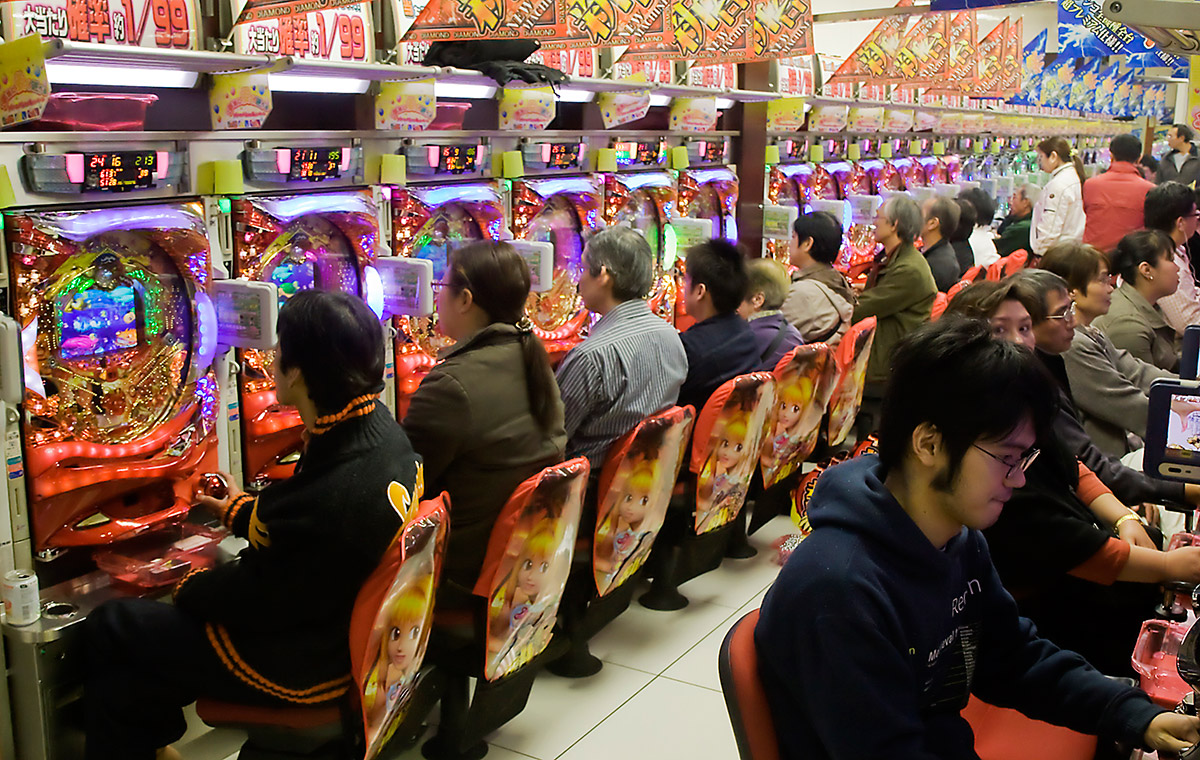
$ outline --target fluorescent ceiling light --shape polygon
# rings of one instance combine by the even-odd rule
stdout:
[[[197,72],[172,69],[118,67],[88,64],[62,63],[47,61],[46,66],[47,76],[50,84],[77,85],[127,86],[135,82],[140,86],[155,88],[191,88],[195,86],[199,76]]]
[[[670,105],[672,99],[670,95],[654,94],[650,95],[650,106],[663,106]]]
[[[497,85],[455,83],[435,81],[435,95],[439,98],[491,99],[496,95]]]
[[[269,87],[272,91],[285,92],[342,93],[365,93],[370,85],[368,80],[349,77],[317,76],[295,74],[283,72],[268,74]]]
[[[583,103],[590,102],[594,96],[593,92],[585,90],[573,89],[564,87],[559,89],[558,94],[558,99],[563,102],[574,102]]]
[[[735,103],[734,99],[724,98],[716,98],[716,107],[720,110],[726,110],[733,107]]]

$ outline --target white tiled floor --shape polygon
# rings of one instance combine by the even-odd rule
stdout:
[[[489,737],[489,760],[608,760],[638,747],[637,755],[658,760],[735,759],[737,752],[720,688],[716,662],[720,644],[732,623],[757,606],[778,572],[771,543],[794,530],[787,517],[777,517],[750,538],[760,553],[750,560],[726,560],[720,568],[680,587],[692,603],[678,612],[653,612],[634,602],[628,610],[592,639],[591,651],[605,662],[602,672],[590,678],[574,680],[543,673],[536,682],[527,707],[517,718]],[[202,736],[181,748],[187,760],[219,760],[227,749],[214,753],[215,746],[225,746],[230,737]],[[414,748],[396,760],[419,760],[419,748]]]

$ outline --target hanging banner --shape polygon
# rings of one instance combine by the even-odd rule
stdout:
[[[429,42],[402,42],[406,33],[427,3],[427,0],[386,0],[389,4],[391,17],[393,21],[391,38],[398,41],[395,47],[397,63],[407,65],[420,65],[428,50]]]
[[[292,0],[285,2],[270,0],[251,0],[242,8],[234,27],[234,51],[239,54],[263,54],[286,55],[332,61],[362,62],[375,60],[375,31],[369,2],[341,0]]]
[[[1129,70],[1120,76],[1117,80],[1116,90],[1113,96],[1113,100],[1111,114],[1117,117],[1126,116],[1127,114],[1135,70]]]
[[[1019,18],[1015,24],[1009,24],[1008,38],[1005,47],[1002,78],[999,90],[1001,97],[1010,97],[1020,90],[1021,84],[1023,39],[1023,19]]]
[[[811,3],[804,0],[756,0],[751,10],[754,59],[773,59],[783,56],[811,55],[813,51],[813,21]]]
[[[449,41],[479,39],[535,39],[541,41],[543,50],[551,50],[626,45],[636,42],[661,41],[668,32],[664,11],[665,4],[654,0],[626,0],[618,3],[581,0],[533,0],[523,3],[509,3],[502,0],[430,0],[405,33],[404,41]]]
[[[901,86],[922,86],[937,82],[945,76],[949,61],[948,32],[949,14],[923,14],[906,34],[895,59],[893,70],[894,82]]]
[[[1083,110],[1090,102],[1098,85],[1099,78],[1103,64],[1103,59],[1096,59],[1086,63],[1075,74],[1071,81],[1067,108],[1075,110]]]
[[[1076,70],[1076,59],[1064,56],[1060,54],[1053,63],[1048,64],[1043,72],[1039,105],[1055,108],[1067,108],[1069,99],[1072,79]]]
[[[959,93],[964,94],[972,91],[978,83],[979,75],[978,63],[977,20],[973,11],[956,13],[951,20],[948,28],[949,50],[949,59],[944,86],[935,88],[938,92]]]
[[[1112,103],[1117,87],[1117,80],[1120,75],[1119,64],[1114,63],[1103,71],[1098,77],[1094,95],[1091,105],[1092,112],[1102,114],[1111,114]]]
[[[873,80],[887,76],[903,41],[904,33],[908,25],[909,15],[887,17],[880,21],[872,31],[829,79],[827,84],[831,85],[840,82],[852,82],[858,80]],[[899,0],[896,7],[912,6],[911,0]]]
[[[935,11],[951,11],[990,8],[999,6],[1018,5],[1029,2],[1033,2],[1037,0],[931,0],[931,9]]]
[[[1139,32],[1123,24],[1108,19],[1101,11],[1101,0],[1058,0],[1058,24],[1059,54],[1071,57],[1102,57],[1114,54],[1130,56],[1129,64],[1135,66],[1169,67],[1176,70],[1183,62],[1179,57],[1164,52]]]
[[[1029,43],[1025,46],[1022,56],[1020,90],[1009,102],[1018,105],[1036,105],[1040,99],[1040,88],[1045,66],[1045,59],[1048,31],[1042,31]]]
[[[84,3],[79,0],[14,0],[0,4],[0,16],[6,34],[11,38],[35,34],[47,39],[53,38],[73,41],[172,49],[197,49],[199,45],[198,29],[201,17],[198,3],[193,0],[176,0],[170,3],[165,0],[96,0]]]
[[[980,41],[977,54],[979,81],[973,94],[977,97],[1001,97],[1003,93],[1003,85],[1006,48],[1008,43],[1010,22],[1007,17]]]

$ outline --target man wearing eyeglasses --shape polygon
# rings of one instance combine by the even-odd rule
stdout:
[[[879,455],[866,455],[825,471],[807,507],[813,531],[795,550],[764,600],[755,634],[760,673],[779,740],[780,757],[793,759],[892,758],[927,760],[975,757],[972,731],[960,714],[970,695],[1084,732],[1106,733],[1137,745],[1175,751],[1200,741],[1200,719],[1162,712],[1142,692],[1105,678],[1078,655],[1039,637],[1029,621],[1022,618],[992,565],[982,530],[994,523],[1038,456],[1035,443],[1054,418],[1053,383],[1026,348],[993,339],[986,322],[949,319],[919,328],[897,344],[882,408]]]
[[[1147,194],[1145,202],[1145,224],[1147,228],[1161,231],[1171,237],[1175,247],[1174,260],[1179,268],[1179,285],[1175,292],[1158,300],[1157,305],[1161,308],[1166,321],[1181,338],[1188,325],[1200,324],[1200,291],[1194,277],[1187,243],[1196,232],[1200,218],[1200,213],[1197,209],[1195,191],[1177,182],[1163,182]]]

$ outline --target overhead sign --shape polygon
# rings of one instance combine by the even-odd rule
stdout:
[[[1018,5],[1036,0],[931,0],[931,10],[938,11],[951,11],[992,8],[1000,6]]]
[[[1031,106],[1039,103],[1042,78],[1045,67],[1045,59],[1047,39],[1047,31],[1042,31],[1029,43],[1024,48],[1021,59],[1021,76],[1019,92],[1009,101],[1015,104]]]
[[[176,49],[194,49],[198,48],[199,5],[192,0],[41,0],[10,0],[0,5],[0,17],[3,21],[5,37],[10,39],[35,34],[43,37],[104,44]]]
[[[829,79],[826,86],[842,82],[849,82],[874,79],[887,76],[903,41],[904,34],[909,22],[909,15],[887,17],[880,21],[872,31]],[[911,0],[899,0],[896,7],[912,6]]]
[[[1115,54],[1129,56],[1129,65],[1136,66],[1167,67],[1174,69],[1186,68],[1186,64],[1181,58],[1164,52],[1138,31],[1108,18],[1102,13],[1100,0],[1058,0],[1058,22],[1059,54],[1071,57],[1097,57]]]
[[[290,0],[283,2],[268,0],[250,0],[240,11],[234,29],[234,45],[236,53],[286,55],[324,60],[354,62],[373,61],[375,57],[374,40],[375,36],[370,4],[365,0]]]

